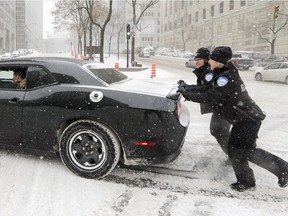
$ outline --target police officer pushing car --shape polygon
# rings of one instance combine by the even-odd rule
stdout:
[[[269,171],[278,177],[278,185],[285,188],[288,184],[288,163],[282,159],[262,149],[256,147],[256,141],[261,124],[265,118],[265,114],[259,107],[250,97],[241,78],[235,66],[231,62],[232,52],[231,47],[221,46],[215,48],[211,54],[209,62],[211,69],[217,74],[212,84],[204,91],[197,91],[197,88],[182,88],[180,85],[178,91],[182,93],[183,97],[188,100],[200,103],[208,103],[212,105],[214,112],[229,122],[232,126],[228,144],[228,153],[237,181],[231,185],[232,190],[244,191],[255,187],[256,183],[253,171],[249,166],[249,161]]]
[[[197,92],[206,91],[213,82],[216,75],[214,71],[211,71],[209,63],[210,52],[207,48],[203,47],[197,50],[194,60],[195,60],[196,69],[192,72],[197,76],[197,85],[188,85],[182,80],[178,81],[179,88],[186,88],[187,91],[192,91]],[[227,145],[228,145],[228,141],[230,134],[230,130],[231,124],[215,112],[214,111],[211,104],[207,103],[200,103],[201,114],[212,113],[210,124],[210,132],[216,139],[219,145],[226,155],[228,154]]]

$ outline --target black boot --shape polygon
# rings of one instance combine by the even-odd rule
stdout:
[[[247,190],[251,190],[255,189],[256,184],[255,183],[245,184],[239,182],[235,182],[237,183],[234,183],[230,185],[231,189],[236,190],[234,191],[242,192]]]

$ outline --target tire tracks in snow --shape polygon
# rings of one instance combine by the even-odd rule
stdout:
[[[165,182],[152,179],[148,177],[135,177],[135,175],[139,176],[143,175],[147,176],[147,173],[145,174],[146,171],[140,170],[137,174],[137,170],[133,170],[132,176],[125,171],[125,176],[121,174],[111,174],[102,179],[107,182],[111,182],[119,184],[123,184],[129,187],[144,188],[151,188],[160,190],[164,190],[185,195],[197,195],[211,197],[216,197],[231,198],[245,200],[269,201],[278,202],[287,202],[288,200],[287,195],[277,194],[273,189],[269,189],[271,193],[266,193],[259,191],[250,191],[240,192],[234,191],[227,186],[223,188],[221,184],[215,181],[211,180],[211,184],[206,186],[202,185],[197,185],[197,182],[195,184],[192,188],[190,184],[185,184],[185,180],[181,185],[176,185],[171,182]],[[172,178],[178,177],[188,179],[190,180],[186,182],[195,181],[202,181],[191,174],[191,176],[175,175],[166,174],[164,174]],[[164,175],[163,173],[159,172],[158,175]],[[187,170],[183,172],[188,172]],[[264,190],[267,192],[267,189]],[[161,209],[165,209],[164,207]]]
[[[128,207],[129,202],[133,196],[133,195],[132,191],[126,190],[126,191],[118,196],[117,201],[112,207],[112,209],[116,212],[116,216],[117,215],[121,214],[124,210],[127,205]]]

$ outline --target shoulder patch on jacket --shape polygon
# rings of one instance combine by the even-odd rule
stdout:
[[[214,74],[210,72],[209,74],[208,72],[205,76],[205,80],[208,82],[209,82],[213,79],[214,75]]]
[[[222,87],[226,85],[229,81],[227,77],[224,77],[222,76],[218,78],[217,81],[217,85],[220,87]]]

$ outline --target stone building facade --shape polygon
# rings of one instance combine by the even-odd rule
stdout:
[[[288,55],[288,23],[284,28],[277,32],[279,28],[284,25],[288,18],[288,1],[278,0],[187,0],[160,0],[161,8],[161,15],[160,19],[161,25],[160,37],[159,42],[160,46],[189,51],[194,51],[203,46],[209,48],[222,45],[231,46],[233,50],[240,50],[255,51],[267,54],[271,54],[271,45],[267,41],[276,38],[275,47],[275,54],[280,55]],[[273,9],[274,5],[280,5],[279,9],[280,13],[277,19],[273,19]],[[268,28],[274,29],[274,33],[270,30]],[[260,39],[259,36],[260,36],[266,39]]]

